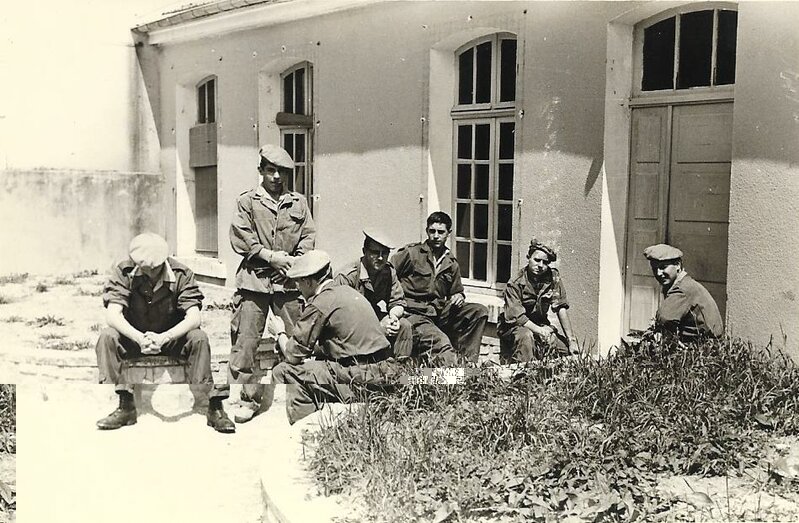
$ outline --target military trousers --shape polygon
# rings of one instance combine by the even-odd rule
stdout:
[[[453,365],[463,360],[476,363],[478,359],[484,331],[488,316],[488,311],[485,305],[465,302],[457,308],[448,304],[436,318],[410,313],[408,319],[414,329],[414,355],[428,358],[435,363],[446,365]]]
[[[526,327],[516,325],[507,329],[500,326],[498,333],[500,340],[500,358],[502,363],[522,363],[529,362],[535,359],[541,359],[569,354],[569,347],[568,340],[557,330],[546,340],[539,337]]]

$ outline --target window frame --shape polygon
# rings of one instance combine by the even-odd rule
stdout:
[[[217,75],[209,75],[198,82],[195,87],[195,94],[197,99],[196,110],[197,108],[196,121],[197,125],[209,124],[217,122],[218,102],[217,104],[218,88]],[[209,108],[208,85],[213,85],[213,114],[209,120]],[[205,119],[201,118],[201,104],[204,108]],[[201,89],[204,89],[202,96]]]
[[[280,75],[280,101],[281,113],[295,115],[299,115],[313,117],[313,64],[308,61],[301,61],[284,70]],[[313,148],[314,138],[312,118],[306,123],[278,124],[281,147],[285,144],[286,136],[290,134],[295,135],[304,135],[305,156],[302,162],[295,161],[296,165],[292,175],[292,190],[304,194],[308,201],[309,206],[313,207]],[[286,95],[285,90],[285,81],[288,76],[294,75],[298,70],[303,70],[303,92],[304,113],[289,112],[285,106]],[[296,167],[304,167],[304,177],[302,190],[297,189],[296,179],[297,175]],[[296,75],[292,85],[293,92],[292,103],[296,103]]]

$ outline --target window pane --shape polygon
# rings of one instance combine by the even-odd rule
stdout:
[[[473,243],[474,253],[474,263],[472,269],[472,277],[473,279],[485,281],[487,277],[487,244],[483,243]]]
[[[481,239],[488,239],[488,204],[474,204],[474,238]]]
[[[501,43],[500,101],[515,101],[516,67],[516,56],[517,44],[516,40],[510,39],[503,39]]]
[[[498,178],[498,198],[502,200],[513,200],[513,164],[500,164],[498,167],[499,174]]]
[[[285,133],[284,136],[284,148],[293,159],[294,149],[294,135],[291,133]]]
[[[497,245],[497,255],[496,278],[497,282],[502,283],[506,283],[510,280],[511,258],[511,245]]]
[[[295,73],[295,89],[294,98],[295,102],[294,107],[294,112],[297,114],[305,114],[304,100],[305,96],[304,80],[305,74],[305,69],[298,69]]]
[[[458,99],[458,104],[469,104],[473,103],[473,64],[474,48],[470,48],[459,56],[459,73],[458,90],[459,94]]]
[[[475,165],[475,176],[474,199],[488,200],[489,196],[489,166],[484,164]]]
[[[471,198],[471,166],[467,164],[459,164],[457,167],[457,198]]]
[[[512,240],[512,205],[499,205],[498,207],[497,240]]]
[[[481,124],[479,125],[475,125],[475,159],[482,160],[488,160],[491,146],[490,137],[490,128],[489,124]]]
[[[458,125],[458,159],[472,159],[472,125]]]
[[[737,13],[737,11],[720,10],[718,16],[718,34],[716,67],[717,65],[715,84],[718,85],[733,84],[735,80],[736,56]]]
[[[207,122],[210,123],[215,122],[215,80],[210,80],[207,84],[207,101],[208,99]]]
[[[470,277],[470,243],[466,242],[456,242],[456,256],[461,272],[464,277]]]
[[[671,17],[649,27],[644,30],[643,61],[643,71],[642,90],[646,91],[673,88],[675,29],[675,17]]]
[[[487,103],[491,101],[491,46],[491,42],[486,42],[477,46],[477,63],[476,96],[475,103]]]
[[[457,203],[456,226],[456,236],[460,237],[469,238],[471,237],[471,223],[470,204],[466,203]]]
[[[500,132],[499,155],[499,159],[513,159],[514,155],[514,134],[515,122],[505,122],[500,124]]]
[[[681,89],[698,86],[710,86],[712,45],[713,11],[707,10],[682,14],[680,24],[680,43],[679,66],[677,84],[677,88]]]
[[[295,169],[295,181],[293,190],[305,194],[305,168],[302,166],[297,166]]]
[[[295,151],[292,157],[295,162],[305,163],[305,142],[307,135],[299,133],[295,135]]]
[[[283,86],[283,106],[284,104],[283,111],[289,113],[294,113],[293,102],[293,85],[294,75],[293,73],[284,77]]]
[[[198,90],[198,123],[206,123],[206,115],[207,117],[206,108],[206,84],[202,84]]]

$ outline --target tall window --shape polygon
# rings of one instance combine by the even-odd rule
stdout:
[[[681,13],[643,28],[643,72],[641,86],[641,91],[670,90],[680,90],[698,87],[709,87],[734,84],[736,61],[737,12],[733,10],[712,9]]]
[[[215,115],[216,109],[216,104],[215,87],[216,79],[212,77],[202,81],[198,86],[197,90],[198,110],[197,124],[212,123],[216,121]]]
[[[295,169],[292,177],[288,182],[289,189],[309,196],[312,192],[312,163],[311,159],[313,130],[312,67],[310,63],[304,62],[285,71],[282,75],[282,112],[278,114],[277,123],[280,127],[281,139],[283,146],[292,157],[295,163]]]
[[[210,77],[197,84],[197,125],[190,129],[190,164],[194,169],[195,179],[194,212],[195,210],[196,248],[197,253],[215,256],[218,254],[218,205],[217,160],[216,105],[216,77]]]
[[[510,277],[512,242],[514,157],[515,149],[516,41],[512,35],[498,34],[472,42],[456,52],[457,68],[457,102],[451,113],[454,128],[455,214],[455,252],[463,275],[471,284],[491,286],[506,283]]]

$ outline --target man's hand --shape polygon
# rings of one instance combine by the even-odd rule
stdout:
[[[450,302],[453,307],[460,307],[465,301],[465,296],[461,293],[459,293],[454,295],[450,298]]]
[[[272,314],[270,314],[267,319],[267,333],[271,336],[277,339],[279,334],[286,332],[285,323],[283,319],[279,316]]]
[[[287,272],[291,267],[295,258],[291,256],[284,251],[274,251],[272,254],[270,264],[273,268],[277,270],[280,275],[285,276]]]
[[[399,319],[389,314],[382,319],[380,323],[387,337],[395,336],[399,330]]]
[[[147,355],[152,355],[160,353],[162,348],[169,340],[168,336],[163,333],[157,333],[149,331],[142,335],[143,340],[138,344],[140,345],[142,354]]]

